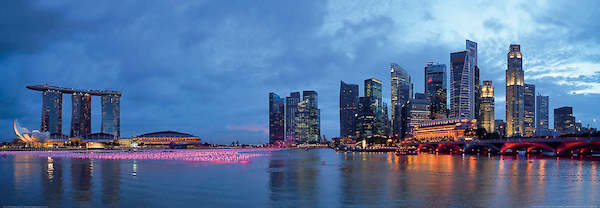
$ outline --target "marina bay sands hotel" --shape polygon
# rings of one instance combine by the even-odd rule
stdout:
[[[72,94],[72,113],[70,137],[75,138],[87,138],[91,133],[91,96],[101,96],[102,111],[101,132],[117,138],[120,138],[120,100],[121,94],[119,91],[101,90],[81,90],[59,87],[46,84],[42,85],[25,86],[28,89],[43,92],[42,110],[41,125],[40,132],[48,132],[52,135],[62,135],[62,94]]]

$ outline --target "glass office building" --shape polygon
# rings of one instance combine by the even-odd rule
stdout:
[[[447,118],[447,102],[446,69],[446,65],[442,64],[436,64],[432,62],[428,62],[425,66],[425,95],[430,99],[431,103],[430,110],[431,108],[431,118],[434,119]]]
[[[61,134],[62,132],[62,92],[55,90],[50,89],[43,91],[42,114],[40,132],[48,132],[52,134],[56,133]]]
[[[524,102],[524,107],[523,130],[523,136],[527,137],[531,137],[535,135],[536,128],[535,119],[535,85],[531,84],[524,84],[524,94],[523,98]]]
[[[339,100],[340,110],[340,137],[345,137],[356,136],[356,125],[358,105],[359,95],[359,86],[356,84],[348,84],[342,81],[341,80]]]
[[[391,63],[390,72],[391,70],[391,120],[392,136],[397,137],[397,138],[401,137],[402,127],[402,108],[407,104],[408,100],[412,98],[413,94],[413,86],[411,82],[411,78],[409,74],[401,67],[395,63]]]
[[[536,114],[535,112],[536,120],[536,135],[543,136],[549,135],[549,96],[537,95],[536,100]]]

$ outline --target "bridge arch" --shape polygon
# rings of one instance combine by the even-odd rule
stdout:
[[[438,149],[438,145],[436,144],[419,144],[417,148],[418,151],[422,151],[420,150],[426,147],[428,148],[426,149],[432,150],[436,150]]]
[[[505,153],[508,149],[514,150],[518,149],[525,148],[528,152],[534,149],[541,149],[552,152],[556,152],[556,149],[544,143],[523,142],[521,143],[505,143],[500,150],[500,153]]]
[[[492,144],[482,143],[474,143],[472,144],[468,144],[464,146],[463,152],[467,153],[468,152],[476,148],[486,147],[490,150],[496,152],[500,152],[500,148],[499,148]]]
[[[439,144],[437,150],[437,151],[441,151],[452,150],[452,151],[456,150],[456,152],[463,152],[463,147],[460,146],[456,144]]]
[[[586,150],[593,149],[597,148],[600,149],[600,142],[587,142],[582,141],[578,142],[566,142],[556,148],[556,151],[557,155],[564,155],[568,153],[573,150],[577,150],[582,149]]]

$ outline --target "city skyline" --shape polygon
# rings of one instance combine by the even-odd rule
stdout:
[[[111,11],[102,6],[93,6],[83,2],[70,5],[55,3],[32,3],[10,2],[3,10],[3,14],[30,18],[17,18],[5,20],[21,27],[9,27],[1,40],[0,69],[4,73],[0,95],[4,107],[0,113],[0,139],[9,140],[15,137],[10,127],[15,118],[25,126],[37,128],[40,124],[40,94],[25,89],[26,85],[43,83],[85,89],[113,89],[122,91],[121,108],[121,136],[128,137],[158,130],[173,130],[192,133],[215,143],[230,143],[233,139],[245,143],[265,143],[268,137],[267,92],[274,91],[283,97],[298,89],[312,89],[318,92],[321,112],[321,133],[331,137],[339,134],[339,80],[359,84],[359,89],[363,89],[362,80],[372,77],[381,80],[383,101],[390,102],[389,63],[398,63],[411,75],[415,93],[424,91],[423,64],[429,62],[446,64],[450,70],[448,54],[464,47],[464,39],[478,42],[478,65],[480,69],[480,80],[492,80],[495,91],[495,119],[505,119],[505,91],[506,49],[509,44],[521,44],[525,83],[536,85],[536,94],[550,95],[549,110],[572,105],[575,118],[598,129],[598,111],[595,107],[600,101],[600,63],[596,58],[599,54],[595,26],[597,17],[577,18],[562,11],[567,8],[594,15],[594,5],[571,5],[566,2],[540,3],[533,12],[530,6],[465,4],[466,16],[451,15],[455,10],[441,10],[428,4],[416,5],[405,15],[390,12],[405,6],[392,4],[386,7],[340,2],[319,3],[301,2],[294,9],[283,5],[233,4],[226,7],[214,1],[215,12],[189,4],[181,6],[195,12],[179,13],[173,8],[160,11],[166,22],[147,20],[156,14],[143,10],[130,14],[133,5],[124,5],[123,10]],[[70,133],[71,97],[63,96],[62,133]],[[92,132],[101,132],[100,98],[92,98]],[[191,14],[206,12],[215,15],[215,19],[188,20]],[[510,11],[523,18],[520,25],[510,18],[501,19],[503,11]],[[347,15],[341,3],[353,8],[370,8]],[[97,11],[92,18],[77,12],[83,8]],[[410,31],[410,24],[434,29]],[[271,14],[264,13],[272,7],[286,8]],[[474,27],[455,27],[451,23],[462,25],[466,22]],[[109,23],[122,18],[132,21],[121,21],[116,25]],[[173,7],[158,3],[147,7]],[[143,37],[144,33],[157,34],[152,37]],[[234,10],[238,17],[234,17],[227,10]],[[120,32],[105,29],[110,27],[118,28]],[[552,128],[553,112],[548,119]],[[289,22],[306,22],[290,26]],[[27,35],[33,30],[40,35]],[[108,23],[96,20],[107,18]],[[98,29],[107,32],[100,36]]]

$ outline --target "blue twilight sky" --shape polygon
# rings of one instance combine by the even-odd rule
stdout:
[[[233,139],[245,143],[263,143],[268,141],[268,92],[273,91],[283,96],[297,90],[316,90],[319,94],[322,133],[329,137],[339,135],[339,82],[358,83],[362,89],[363,79],[374,77],[384,81],[384,99],[389,103],[389,63],[395,61],[410,72],[417,93],[423,91],[423,70],[425,62],[434,61],[448,65],[450,52],[464,50],[466,38],[478,43],[481,80],[493,80],[495,89],[496,119],[504,119],[506,54],[510,43],[520,44],[524,58],[525,82],[535,84],[538,93],[550,96],[550,110],[562,106],[573,106],[576,119],[599,128],[600,83],[600,1],[482,1],[477,3],[442,1],[347,1],[143,1],[4,1],[0,10],[0,141],[15,138],[12,128],[13,119],[18,119],[23,126],[39,130],[41,111],[41,93],[25,89],[26,85],[47,83],[71,88],[120,90],[123,94],[121,102],[121,134],[126,137],[159,130],[174,130],[195,134],[212,143],[230,143]],[[63,132],[70,132],[71,98],[66,94],[63,99]],[[100,98],[93,97],[92,132],[100,130]]]

